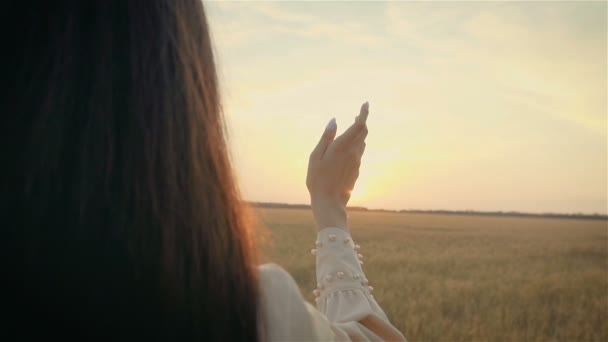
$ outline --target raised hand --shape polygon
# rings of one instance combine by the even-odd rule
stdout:
[[[359,169],[365,148],[365,139],[368,132],[366,122],[370,107],[366,101],[361,107],[360,112],[355,121],[342,135],[336,138],[337,126],[335,118],[329,122],[320,140],[310,156],[306,182],[311,198],[311,204],[318,228],[335,227],[347,229],[346,206],[359,174]]]

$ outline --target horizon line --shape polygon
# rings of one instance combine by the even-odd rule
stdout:
[[[401,213],[424,213],[447,214],[468,214],[472,215],[501,216],[539,217],[568,218],[588,218],[608,220],[608,213],[606,214],[595,212],[596,213],[573,212],[568,213],[560,212],[529,212],[512,210],[506,211],[501,210],[485,211],[472,209],[460,210],[438,209],[395,209],[371,208],[364,206],[347,206],[347,210],[356,211],[388,212]],[[296,204],[284,202],[263,202],[246,200],[245,202],[257,207],[280,208],[310,208],[310,204]]]

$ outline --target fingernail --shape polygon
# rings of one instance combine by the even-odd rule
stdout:
[[[336,129],[337,129],[336,119],[334,118],[332,118],[329,122],[326,127],[326,131],[332,131]]]

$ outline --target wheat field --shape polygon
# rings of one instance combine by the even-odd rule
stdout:
[[[382,212],[350,212],[349,222],[354,240],[360,244],[365,263],[364,270],[375,289],[374,294],[391,321],[411,341],[608,341],[608,229],[606,220],[588,220],[417,214]],[[261,262],[275,262],[289,271],[299,285],[305,298],[314,304],[312,292],[315,286],[314,258],[310,253],[316,234],[310,210],[260,208],[255,210]]]

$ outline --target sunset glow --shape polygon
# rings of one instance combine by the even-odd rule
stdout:
[[[216,51],[233,159],[245,199],[253,201],[308,203],[305,181],[307,158],[329,120],[336,116],[339,133],[352,123],[362,102],[370,101],[369,132],[360,178],[350,204],[389,209],[513,210],[530,212],[607,213],[607,109],[606,2],[220,2],[206,2]]]

